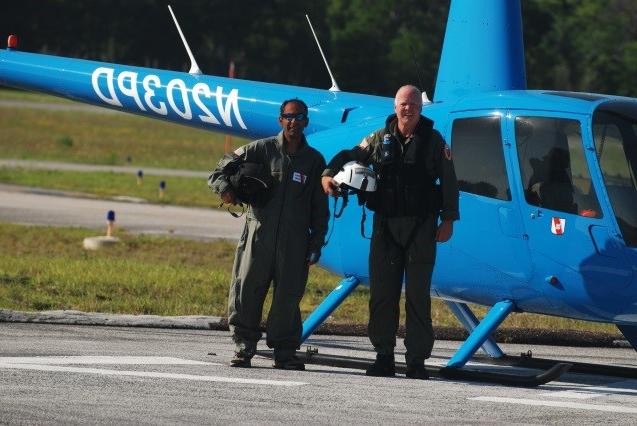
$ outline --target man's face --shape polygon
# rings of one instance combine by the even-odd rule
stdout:
[[[398,91],[395,98],[395,109],[399,122],[402,124],[410,127],[415,126],[419,119],[422,106],[422,101],[419,93],[408,88],[403,88]]]
[[[303,107],[298,103],[293,101],[286,104],[282,114],[279,118],[279,122],[283,130],[286,140],[294,140],[300,137],[303,133],[304,128],[306,127],[309,121]]]

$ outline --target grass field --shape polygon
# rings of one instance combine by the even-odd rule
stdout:
[[[110,198],[118,196],[123,196],[139,198],[148,202],[173,205],[217,208],[220,204],[220,198],[209,189],[205,178],[192,178],[169,176],[158,176],[146,175],[139,186],[135,174],[104,172],[84,172],[49,170],[34,170],[0,167],[0,182],[4,183],[45,188],[90,194],[100,198]],[[164,196],[160,198],[159,187],[161,181],[165,182]]]
[[[208,171],[212,169],[224,151],[225,139],[223,135],[133,115],[121,114],[6,107],[0,106],[0,154],[2,158],[49,160],[77,163],[119,165],[129,165],[137,167],[160,167]],[[24,96],[26,100],[60,102],[59,98],[4,90],[0,92],[0,100]],[[233,138],[233,146],[243,145],[246,141]]]
[[[0,223],[0,308],[31,311],[58,309],[69,309],[93,312],[168,315],[202,315],[225,316],[230,273],[234,252],[234,244],[227,242],[202,242],[168,238],[119,234],[122,243],[111,249],[94,252],[82,249],[82,238],[97,235],[97,231],[82,229],[16,225]],[[501,327],[568,329],[617,333],[615,326],[528,314],[512,314]],[[340,278],[316,267],[311,269],[307,290],[301,305],[303,317],[307,316],[339,282]],[[330,317],[329,322],[366,324],[368,316],[368,289],[360,286]],[[460,326],[443,302],[434,299],[432,306],[432,317],[435,326]],[[477,315],[482,316],[485,311],[483,307],[474,307]],[[269,296],[265,308],[266,314],[269,306]],[[404,324],[404,311],[400,319]]]
[[[41,93],[31,92],[21,90],[5,88],[0,87],[0,100],[6,100],[23,101],[43,103],[59,103],[74,104],[75,102],[64,98],[42,94]]]
[[[0,158],[59,161],[73,163],[130,166],[137,168],[153,167],[207,171],[212,170],[223,153],[226,140],[222,135],[132,115],[4,107],[0,104]],[[126,196],[142,198],[148,201],[185,206],[218,207],[221,201],[208,189],[205,179],[156,176],[145,176],[143,186],[138,186],[135,176],[113,173],[28,170],[16,168],[0,168],[0,182],[87,193],[102,198],[117,196]],[[0,90],[0,100],[18,100],[39,103],[72,103],[62,98],[20,91]],[[162,180],[166,182],[165,198],[159,199],[159,184]],[[234,137],[230,143],[235,147],[248,142]]]

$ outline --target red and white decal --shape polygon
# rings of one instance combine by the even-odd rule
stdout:
[[[304,184],[306,183],[307,177],[305,174],[298,172],[294,172],[293,175],[293,181]]]
[[[561,218],[557,217],[552,217],[551,224],[551,232],[556,235],[563,235],[565,231],[565,229],[566,219]]]

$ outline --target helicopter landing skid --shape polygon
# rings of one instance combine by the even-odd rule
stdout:
[[[493,358],[486,356],[474,356],[474,361],[496,365],[502,365],[527,368],[544,369],[550,368],[559,363],[563,363],[567,362],[571,365],[570,372],[594,375],[600,375],[634,379],[637,378],[637,368],[624,366],[575,362],[561,360],[538,358],[533,357],[532,352],[529,351],[518,356],[505,355],[499,358]]]
[[[426,369],[431,377],[438,377],[447,379],[473,381],[501,384],[509,386],[528,387],[535,387],[557,379],[569,369],[572,364],[562,362],[554,363],[547,369],[537,374],[528,375],[493,372],[467,368],[441,367],[427,365]],[[324,354],[319,354],[316,348],[308,347],[306,351],[297,351],[297,356],[306,364],[330,366],[332,367],[365,370],[371,363],[370,359]],[[404,374],[406,370],[405,363],[396,362],[396,373]],[[256,351],[258,356],[273,359],[273,351]]]

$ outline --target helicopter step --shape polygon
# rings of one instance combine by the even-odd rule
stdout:
[[[485,371],[476,369],[432,366],[427,365],[426,369],[430,376],[448,379],[485,382],[518,387],[535,387],[557,379],[570,369],[571,364],[562,362],[554,363],[549,368],[536,374],[527,375]],[[319,354],[316,348],[309,347],[304,351],[298,351],[297,356],[306,364],[329,366],[333,367],[366,370],[372,361],[370,359],[326,354]],[[261,350],[256,353],[261,357],[273,359],[273,350]],[[406,370],[406,363],[396,362],[396,374],[404,374]]]

